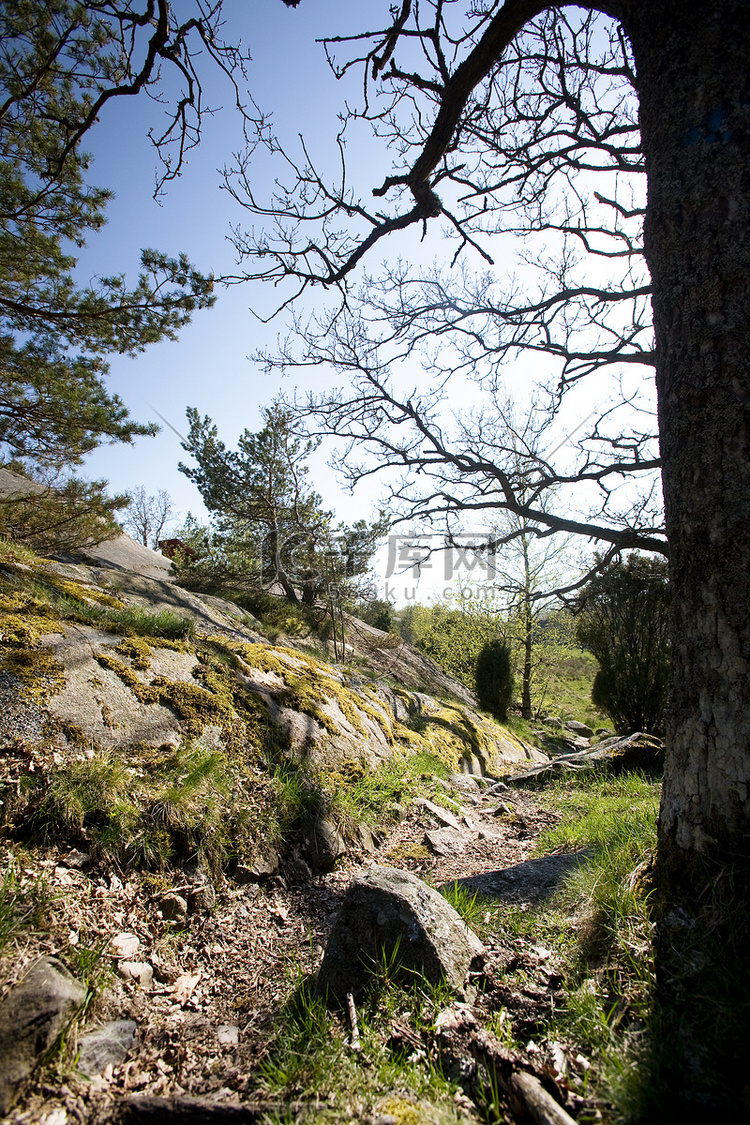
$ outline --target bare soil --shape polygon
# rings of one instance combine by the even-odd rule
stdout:
[[[70,966],[81,947],[101,950],[102,986],[80,1035],[112,1019],[133,1019],[137,1025],[137,1045],[123,1063],[92,1081],[70,1076],[57,1083],[49,1070],[29,1084],[18,1106],[6,1120],[13,1125],[60,1125],[71,1122],[103,1123],[115,1117],[115,1103],[127,1095],[210,1097],[215,1100],[259,1099],[258,1068],[267,1051],[278,1013],[303,978],[316,972],[330,928],[353,873],[365,864],[379,863],[409,869],[437,886],[457,880],[522,906],[535,903],[551,890],[570,864],[570,857],[555,857],[545,866],[528,858],[537,834],[557,818],[539,807],[532,794],[517,791],[491,792],[464,778],[448,791],[461,830],[446,829],[424,804],[413,804],[404,819],[381,836],[373,853],[349,851],[329,874],[314,876],[295,857],[262,884],[238,885],[225,879],[212,909],[194,909],[183,929],[165,922],[159,907],[165,889],[197,898],[188,878],[172,887],[156,887],[139,876],[83,867],[80,855],[48,854],[42,866],[54,898],[50,907],[51,932],[24,937],[22,947],[7,951],[0,968],[7,985],[20,978],[38,954],[54,952]],[[485,987],[485,1006],[515,1005],[516,1033],[529,1038],[555,999],[559,978],[547,952],[520,940],[513,948],[488,947],[485,985],[494,981],[495,995]],[[154,966],[154,980],[148,988],[119,978],[108,944],[121,932],[135,933],[142,946],[134,958]],[[515,996],[501,980],[504,968],[524,957],[540,985]],[[439,855],[425,843],[431,838],[437,842]]]

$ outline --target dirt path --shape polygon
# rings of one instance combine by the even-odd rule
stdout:
[[[56,951],[66,955],[77,945],[108,944],[122,930],[136,934],[141,944],[137,958],[154,966],[154,980],[148,988],[112,975],[95,1003],[84,1031],[111,1019],[131,1019],[137,1023],[137,1043],[128,1060],[92,1083],[69,1081],[60,1089],[40,1086],[7,1120],[14,1125],[111,1121],[113,1101],[126,1094],[240,1096],[253,1090],[253,1075],[266,1051],[277,1012],[302,978],[318,968],[333,919],[353,873],[365,864],[380,863],[409,869],[437,886],[459,879],[486,892],[521,903],[535,901],[561,877],[560,864],[542,869],[526,862],[537,834],[557,818],[539,808],[529,793],[486,790],[466,778],[448,790],[453,812],[438,811],[429,803],[412,803],[405,818],[380,839],[373,853],[349,853],[331,873],[311,878],[301,863],[293,861],[262,885],[225,883],[213,911],[191,914],[189,927],[180,932],[166,925],[157,908],[157,898],[145,896],[142,883],[77,869],[51,857],[47,862],[49,882],[63,895],[54,903]],[[38,952],[30,941],[21,962],[27,965]],[[114,967],[114,959],[105,951],[101,965]],[[48,1118],[54,1107],[60,1110],[58,1118]]]

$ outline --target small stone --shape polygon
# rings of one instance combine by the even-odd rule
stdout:
[[[122,979],[136,981],[142,988],[146,988],[150,987],[153,981],[153,967],[147,962],[124,961],[124,960],[119,962],[117,969],[118,974]]]
[[[178,924],[183,925],[187,922],[188,912],[188,905],[186,899],[180,895],[175,893],[163,895],[159,902],[159,910],[164,920]]]
[[[327,871],[331,869],[338,858],[346,852],[346,846],[344,840],[335,824],[325,817],[317,818],[310,828],[306,837],[304,851],[306,860],[315,871]]]
[[[68,1119],[68,1115],[66,1109],[62,1107],[57,1107],[44,1116],[40,1121],[40,1125],[67,1125]]]
[[[574,720],[565,721],[564,728],[572,733],[584,738],[589,738],[593,737],[593,730],[584,723]]]
[[[140,939],[133,933],[124,932],[115,936],[110,943],[110,952],[116,957],[122,959],[131,960],[141,947]]]
[[[440,823],[457,831],[460,831],[460,824],[456,817],[450,812],[444,808],[433,803],[425,798],[417,798],[415,803],[433,815]]]
[[[498,793],[508,791],[509,787],[504,781],[495,781],[492,785],[487,788],[484,795],[485,799],[488,799]]]
[[[76,849],[73,849],[61,858],[60,862],[66,867],[78,870],[83,870],[91,866],[92,862],[89,855]]]
[[[357,823],[354,832],[359,846],[366,852],[371,853],[375,851],[376,846],[373,838],[373,834],[369,826],[363,823]]]
[[[200,873],[196,878],[187,893],[188,906],[191,911],[206,912],[212,911],[216,905],[216,892],[212,881],[206,874]]]
[[[449,780],[452,785],[468,793],[476,793],[481,785],[481,779],[472,774],[464,773],[452,774]]]
[[[441,829],[425,832],[425,840],[430,848],[435,854],[445,856],[455,854],[466,848],[467,840],[464,834],[450,827],[446,827]]]
[[[386,959],[401,967],[408,977],[416,970],[431,981],[445,980],[453,989],[460,987],[471,964],[483,951],[482,945],[444,898],[434,889],[406,871],[374,865],[356,876],[349,887],[333,927],[318,978],[318,990],[335,1003],[344,1004],[348,991],[356,994],[368,983],[374,969]]]
[[[239,1030],[237,1026],[233,1025],[220,1025],[217,1029],[217,1034],[218,1042],[223,1046],[234,1047],[238,1045],[239,1039]]]
[[[286,873],[289,878],[297,882],[308,882],[312,877],[312,872],[309,866],[300,854],[293,854],[286,866]]]
[[[238,862],[233,873],[234,880],[240,884],[258,883],[276,874],[279,868],[279,855],[273,850],[267,856],[254,858],[252,862],[246,864]]]
[[[86,1035],[80,1039],[77,1066],[78,1071],[88,1077],[93,1077],[103,1074],[108,1066],[112,1067],[118,1065],[125,1057],[135,1042],[136,1023],[131,1020],[120,1020],[107,1023],[101,1028]]]

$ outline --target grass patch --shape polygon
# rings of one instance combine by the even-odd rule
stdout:
[[[414,1041],[402,1041],[394,1029],[407,1023],[418,1044],[421,1033],[433,1031],[437,1014],[450,1000],[445,986],[431,987],[419,976],[407,985],[395,983],[394,966],[384,962],[366,999],[357,1008],[360,1048],[353,1051],[349,1045],[350,1028],[346,1016],[329,1012],[322,997],[317,994],[311,982],[298,973],[293,995],[282,1011],[270,1041],[268,1054],[260,1069],[260,1085],[265,1091],[276,1096],[326,1100],[295,1119],[340,1121],[372,1115],[386,1115],[401,1125],[419,1125],[424,1122],[447,1125],[463,1120],[452,1101],[457,1086],[447,1081],[427,1052],[416,1049]]]
[[[373,827],[393,821],[398,806],[416,796],[426,795],[434,789],[435,779],[447,778],[452,772],[442,759],[426,751],[395,755],[389,760],[372,769],[359,762],[348,763],[342,771],[327,775],[326,784],[331,790],[332,807],[344,819],[349,818]]]
[[[655,845],[659,788],[656,779],[636,774],[611,776],[592,773],[558,780],[536,794],[541,804],[561,817],[557,824],[543,833],[535,843],[535,855],[581,850],[582,860],[550,900],[537,908],[498,906],[491,909],[489,926],[511,946],[520,940],[552,950],[561,969],[565,1002],[537,1034],[566,1044],[592,1063],[580,1092],[595,1103],[608,1103],[607,1121],[638,1121],[651,1083],[648,1055],[659,1034],[654,1002],[653,926],[649,914],[647,880],[638,876]],[[498,1012],[493,1029],[507,1046],[513,1043],[512,1013]],[[514,983],[521,989],[527,985],[526,971],[522,966]]]
[[[543,715],[554,715],[564,720],[575,719],[585,723],[593,729],[604,726],[612,726],[609,718],[595,707],[591,700],[591,690],[599,665],[593,654],[587,651],[573,651],[567,646],[550,646],[543,675],[543,686],[534,704],[536,710]]]
[[[114,606],[80,603],[76,604],[73,599],[65,598],[67,605],[61,600],[59,604],[62,615],[82,623],[92,625],[105,631],[130,636],[165,638],[176,641],[187,640],[194,635],[195,627],[192,619],[169,610],[154,612],[132,606]]]
[[[74,761],[60,768],[31,803],[30,821],[34,834],[47,842],[68,838],[92,844],[98,853],[123,867],[134,866],[160,869],[189,857],[197,857],[214,870],[225,861],[230,844],[226,828],[226,807],[231,775],[225,756],[186,742],[170,754],[162,752],[156,761],[150,755],[130,766],[112,752],[98,752],[92,758]]]
[[[34,877],[27,875],[12,853],[8,858],[5,871],[0,884],[0,956],[4,951],[7,945],[23,933],[31,931],[36,932],[42,929],[47,921],[49,909],[54,900],[55,895],[43,874]]]
[[[486,911],[486,904],[484,899],[479,896],[478,892],[473,893],[458,883],[454,883],[438,889],[440,893],[471,929],[478,931],[482,928]]]

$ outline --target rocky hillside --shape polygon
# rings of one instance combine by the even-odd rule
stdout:
[[[0,1112],[11,1125],[92,1123],[365,1121],[385,1125],[489,1120],[594,1120],[602,1103],[577,1040],[545,1032],[566,998],[560,988],[571,932],[582,913],[578,900],[561,923],[558,952],[539,945],[533,912],[597,852],[586,833],[575,835],[583,798],[568,794],[576,815],[549,854],[533,850],[560,819],[554,806],[515,786],[536,786],[562,770],[574,776],[594,764],[617,776],[628,760],[639,770],[657,765],[660,747],[642,735],[590,744],[580,723],[571,723],[553,761],[477,711],[467,690],[400,640],[348,620],[345,663],[335,664],[311,618],[268,598],[253,601],[257,616],[222,598],[199,597],[175,585],[168,561],[123,537],[80,558],[51,561],[0,543]],[[616,791],[617,831],[638,799],[651,826],[655,796],[645,781]],[[601,871],[589,875],[597,887],[614,866],[608,827]]]
[[[116,1014],[130,1046],[156,1018],[151,998],[167,994],[188,1012],[207,969],[203,933],[210,917],[214,955],[221,943],[217,920],[231,941],[262,915],[262,946],[283,928],[282,959],[304,944],[305,918],[292,918],[295,885],[319,883],[321,910],[344,871],[377,854],[400,857],[389,841],[407,811],[402,797],[422,791],[437,833],[450,826],[463,777],[472,786],[545,759],[476,709],[466,688],[404,642],[350,619],[345,663],[336,665],[312,631],[287,637],[228,601],[191,594],[175,585],[167,561],[125,537],[91,550],[86,559],[45,560],[9,544],[0,545],[0,952],[0,1054],[20,1042],[19,1011],[35,1010],[19,981],[65,993],[59,1018],[35,1044],[54,1048],[51,1064],[34,1054],[31,1078],[25,1062],[0,1084],[0,1107],[18,1121],[47,1121],[43,1109],[55,1066],[68,1081],[75,1071],[76,1037]],[[249,943],[244,967],[233,966],[233,990],[243,975],[267,1015],[289,989],[278,953]],[[106,1064],[86,1063],[89,1094],[112,1075],[113,1058]],[[399,858],[408,863],[427,853],[420,839]],[[210,1063],[194,1081],[201,1090],[212,1090]],[[63,1108],[53,1122],[70,1121]]]

